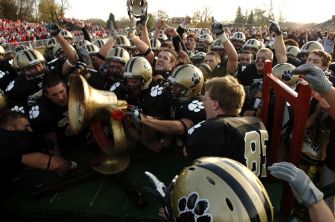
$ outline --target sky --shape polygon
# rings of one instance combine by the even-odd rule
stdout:
[[[218,21],[233,21],[235,18],[237,9],[239,5],[243,13],[254,8],[269,10],[271,0],[186,0],[148,0],[148,13],[154,13],[159,10],[163,10],[171,17],[183,17],[187,15],[192,16],[194,11],[201,11],[205,8],[208,8],[212,16]],[[301,23],[309,23],[311,22],[320,23],[330,19],[335,13],[334,7],[332,7],[334,0],[320,0],[316,1],[300,0],[272,0],[274,16],[277,20],[281,11],[286,21],[291,21]],[[127,0],[69,0],[70,7],[64,16],[71,18],[83,19],[96,18],[107,20],[111,12],[115,15],[116,19],[123,17],[127,17],[127,9],[126,4]]]

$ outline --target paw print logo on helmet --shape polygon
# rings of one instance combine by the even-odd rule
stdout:
[[[204,157],[194,161],[193,165],[185,168],[173,182],[165,196],[167,214],[173,221],[214,221],[218,222],[233,221],[250,221],[253,219],[259,221],[273,221],[273,208],[269,197],[264,187],[255,174],[245,166],[238,162],[228,158],[210,157]]]
[[[209,222],[213,221],[213,219],[212,215],[207,213],[207,212],[209,208],[209,204],[208,200],[204,199],[199,199],[199,194],[195,192],[191,192],[188,196],[183,196],[179,201],[178,206],[180,214],[179,213],[179,218],[183,221],[193,221],[197,222],[198,221],[205,222]]]
[[[296,67],[293,65],[288,63],[284,63],[282,64],[278,64],[274,66],[272,70],[272,74],[279,79],[289,86],[292,87],[296,85],[298,83],[299,79],[299,75],[294,75],[290,72]]]
[[[172,86],[174,85],[178,85],[182,87],[183,89],[178,93],[173,95],[174,96],[178,98],[178,100],[183,101],[188,101],[197,96],[200,95],[204,82],[204,78],[202,73],[200,69],[197,67],[191,64],[185,64],[187,65],[182,65],[177,67],[170,76],[169,75],[168,81]],[[173,94],[173,92],[169,92],[171,93]]]

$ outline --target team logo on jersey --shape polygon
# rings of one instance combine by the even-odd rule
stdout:
[[[0,79],[1,79],[7,74],[1,70],[0,71]]]
[[[165,89],[161,86],[157,85],[151,88],[150,96],[151,95],[153,97],[155,97],[162,94],[163,93],[163,89]]]
[[[197,113],[198,112],[199,112],[204,109],[203,103],[201,101],[197,100],[193,100],[188,106],[188,108],[189,110]]]
[[[200,122],[195,125],[188,130],[188,134],[191,135],[192,135],[192,134],[195,130],[196,129],[202,126],[200,125],[205,121],[201,121],[203,122]]]
[[[110,89],[110,92],[113,92],[121,85],[120,82],[117,82],[113,84]]]
[[[24,114],[25,113],[24,108],[23,106],[17,106],[17,105],[13,107],[12,106],[11,111],[23,113]]]
[[[37,104],[36,106],[32,106],[31,110],[29,112],[29,117],[30,119],[34,119],[38,117],[40,113],[39,108],[39,107]]]
[[[213,221],[213,217],[212,215],[208,213],[209,207],[209,201],[206,199],[199,199],[199,195],[197,192],[193,192],[188,195],[189,196],[184,196],[180,198],[178,202],[179,214],[179,218],[183,221],[190,221],[188,220],[194,221],[198,221],[209,222]]]
[[[15,80],[14,80],[10,82],[6,89],[6,91],[8,91],[12,90],[15,84]]]

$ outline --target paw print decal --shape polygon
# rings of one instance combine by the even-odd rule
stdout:
[[[202,126],[200,125],[205,121],[201,121],[203,122],[200,122],[189,129],[188,132],[189,135],[193,135],[192,134],[195,130],[196,129]]]
[[[11,111],[23,113],[24,114],[25,113],[24,108],[23,106],[17,106],[17,105],[13,107],[12,106]]]
[[[117,82],[113,84],[110,89],[110,92],[113,92],[121,85],[120,82]]]
[[[316,144],[312,143],[311,146],[310,146],[313,152],[318,153],[320,152],[320,147]]]
[[[199,194],[195,192],[191,192],[187,197],[185,196],[179,199],[178,204],[179,214],[179,218],[177,218],[182,220],[180,221],[184,221],[205,222],[211,222],[213,221],[213,217],[211,214],[207,213],[209,208],[209,204],[208,200],[204,199],[199,199]]]
[[[193,100],[195,101],[191,101],[193,102],[189,104],[188,107],[189,110],[195,112],[199,112],[204,109],[203,103],[202,102],[198,100]]]
[[[0,70],[0,79],[4,77],[6,74],[6,73]]]
[[[7,92],[13,89],[14,85],[15,85],[15,81],[11,81],[8,85],[6,89]]]
[[[161,86],[157,85],[151,88],[150,96],[151,95],[153,97],[155,97],[162,94],[164,88]]]
[[[198,85],[199,84],[201,79],[198,73],[193,73],[192,77],[192,81],[194,85]]]
[[[290,70],[285,70],[282,76],[282,79],[285,81],[290,81],[292,78],[292,74]]]
[[[29,112],[29,117],[30,119],[34,119],[38,117],[40,112],[39,110],[39,106],[37,104],[36,106],[32,106],[31,110]]]

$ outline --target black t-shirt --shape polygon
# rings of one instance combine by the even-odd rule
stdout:
[[[189,119],[195,124],[206,119],[206,115],[205,108],[200,98],[194,98],[188,101],[171,103],[170,110],[170,115],[171,119],[178,120],[184,118]]]
[[[203,121],[197,124],[188,130],[188,135],[186,145],[187,155],[192,160],[206,156],[212,156],[227,157],[235,160],[245,165],[258,176],[266,177],[266,147],[268,139],[268,134],[265,127],[260,119],[256,117],[229,117],[219,116],[219,117]]]
[[[41,145],[42,144],[38,144],[33,133],[32,132],[18,131],[9,131],[0,129],[0,181],[1,179],[0,188],[0,197],[8,197],[10,194],[10,183],[18,174],[22,170],[25,165],[21,164],[22,155],[29,153],[40,151]]]

